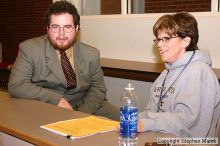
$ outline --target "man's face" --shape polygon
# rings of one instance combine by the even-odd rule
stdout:
[[[51,21],[49,27],[47,27],[47,32],[48,38],[53,47],[57,50],[65,50],[70,48],[74,43],[78,30],[78,26],[76,27],[74,27],[73,16],[68,13],[62,13],[64,14],[51,15]]]

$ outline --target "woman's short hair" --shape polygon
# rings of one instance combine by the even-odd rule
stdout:
[[[181,38],[190,37],[191,39],[191,41],[189,45],[186,49],[186,51],[191,51],[196,50],[198,49],[197,45],[199,37],[198,29],[198,25],[196,20],[194,16],[186,12],[178,12],[180,13],[172,14],[168,14],[164,15],[157,20],[153,27],[153,32],[156,38],[158,35],[158,33],[162,31],[166,33],[171,37],[172,36],[178,36]]]

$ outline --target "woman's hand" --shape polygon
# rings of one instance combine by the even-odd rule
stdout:
[[[144,130],[142,122],[138,119],[137,128],[137,132],[144,132]],[[119,124],[116,129],[117,132],[120,132],[120,124]]]
[[[141,119],[138,119],[137,130],[139,132],[144,132],[143,123],[139,120]]]

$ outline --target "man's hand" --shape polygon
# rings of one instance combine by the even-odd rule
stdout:
[[[71,106],[67,100],[63,98],[62,97],[59,103],[58,102],[58,107],[67,108],[65,109],[73,110],[72,106]]]

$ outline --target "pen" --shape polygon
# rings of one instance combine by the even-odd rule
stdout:
[[[70,135],[66,135],[66,138],[71,139],[72,136]]]

